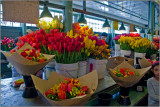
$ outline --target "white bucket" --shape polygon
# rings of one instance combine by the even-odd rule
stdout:
[[[56,67],[56,72],[68,78],[77,78],[78,76],[78,63],[68,64],[66,64],[56,63],[55,69]]]
[[[86,74],[87,72],[87,61],[79,61],[78,66],[79,64],[78,77],[80,77]]]
[[[142,58],[144,58],[146,54],[147,53],[139,53],[135,52],[134,57],[134,66],[136,63],[136,59],[137,57]]]
[[[52,71],[55,71],[55,62],[57,62],[53,59],[44,67],[44,71],[43,76],[44,74],[43,79],[47,80],[49,77]]]
[[[95,59],[89,58],[89,65],[88,63],[89,67],[89,72],[93,72],[91,71],[96,70],[98,74],[98,79],[103,79],[105,75],[106,70],[106,66],[107,60],[105,59],[101,60],[97,60]]]
[[[121,55],[123,58],[126,54],[126,56],[130,56],[131,54],[131,50],[121,50]]]
[[[121,56],[120,48],[120,44],[115,44],[115,56]]]

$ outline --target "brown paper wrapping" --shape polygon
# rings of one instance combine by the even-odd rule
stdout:
[[[52,72],[51,75],[50,75],[48,80],[46,80],[40,79],[40,78],[33,75],[31,75],[33,81],[36,89],[39,90],[39,91],[47,100],[51,105],[67,106],[76,105],[74,106],[79,105],[85,105],[85,104],[89,99],[95,91],[97,87],[98,83],[98,76],[96,71],[94,71],[92,72],[87,74],[83,76],[78,78],[80,82],[81,85],[83,86],[87,85],[89,89],[88,94],[84,95],[85,96],[76,97],[71,99],[67,99],[60,101],[56,101],[48,99],[45,95],[45,92],[49,89],[55,85],[53,84],[57,84],[59,83],[58,79],[60,78],[63,81],[66,77],[63,76],[55,72]]]
[[[123,87],[130,87],[134,85],[135,84],[140,81],[140,80],[151,67],[151,66],[141,69],[136,69],[127,62],[125,61],[123,62],[119,65],[113,69],[109,68],[109,73],[115,82],[119,85]],[[116,68],[120,69],[121,68],[128,68],[133,71],[135,71],[135,72],[140,74],[140,76],[130,75],[132,76],[124,77],[118,77],[112,72],[118,69]]]
[[[11,21],[16,22],[27,23],[31,23],[38,24],[39,16],[39,1],[37,0],[2,0],[3,10],[3,21]]]
[[[14,53],[12,54],[7,53],[3,51],[2,52],[6,57],[10,63],[14,66],[16,70],[19,74],[26,75],[34,74],[41,69],[50,62],[55,55],[51,55],[43,54],[48,60],[43,63],[33,61],[29,60],[19,54],[23,51],[22,50],[26,49],[30,48],[28,49],[34,49],[27,43],[25,43],[21,48]]]
[[[109,70],[109,68],[113,68],[112,69],[119,65],[120,64],[124,61],[126,61],[133,66],[134,66],[134,60],[131,58],[122,57],[118,56],[119,57],[113,57],[108,59],[107,66],[107,70]]]
[[[151,66],[152,66],[151,62],[150,62],[145,58],[140,59],[138,60],[141,67],[141,68],[145,68]]]

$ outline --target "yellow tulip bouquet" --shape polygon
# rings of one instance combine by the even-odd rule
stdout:
[[[49,33],[51,29],[59,29],[60,33],[63,29],[63,25],[61,21],[62,21],[62,16],[59,16],[59,18],[56,16],[55,16],[52,21],[48,22],[44,20],[39,20],[39,24],[38,22],[37,27],[41,28],[39,29],[44,29],[46,33]]]
[[[133,44],[135,40],[133,37],[129,37],[121,36],[119,40],[118,41],[120,44],[120,49],[125,50],[131,50],[132,49],[131,44]]]
[[[150,40],[147,38],[142,38],[137,40],[132,44],[131,45],[135,52],[142,53],[146,53],[148,48],[151,46]]]

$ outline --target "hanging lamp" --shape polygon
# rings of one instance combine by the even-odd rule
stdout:
[[[85,26],[87,23],[87,22],[83,13],[81,13],[81,15],[79,19],[78,20],[78,21],[81,26]],[[83,0],[83,11],[86,11],[86,0]]]
[[[54,20],[53,19],[52,15],[48,9],[47,4],[45,4],[49,1],[45,1],[47,2],[44,4],[43,10],[40,16],[40,20],[43,20],[47,22]]]
[[[110,26],[108,22],[107,17],[105,21],[105,22],[102,27],[104,29],[110,29]]]
[[[85,26],[87,23],[86,18],[85,20],[84,14],[81,14],[80,18],[78,20],[79,24]]]
[[[119,29],[121,31],[125,31],[126,30],[124,26],[123,21]]]
[[[141,34],[145,34],[145,32],[143,28],[142,28],[140,32]]]

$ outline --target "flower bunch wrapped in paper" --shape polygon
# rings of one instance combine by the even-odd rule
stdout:
[[[38,25],[37,26],[41,29],[43,29],[47,32],[45,33],[49,33],[51,29],[59,29],[60,31],[61,32],[63,28],[63,25],[61,21],[62,21],[62,16],[59,16],[59,19],[56,15],[51,22],[50,20],[49,22],[48,22],[42,19],[40,19]]]
[[[48,80],[43,80],[33,75],[31,75],[36,88],[38,89],[41,94],[45,97],[52,106],[55,105],[64,106],[68,106],[75,105],[73,106],[83,105],[88,101],[91,96],[95,91],[97,87],[98,83],[98,80],[97,73],[98,72],[94,71],[88,74],[78,78],[79,79],[69,79],[55,72],[52,72]],[[60,80],[65,80],[61,82],[60,81]]]
[[[138,81],[139,83],[139,81],[151,67],[151,66],[141,69],[135,69],[132,65],[131,66],[128,62],[124,61],[123,62],[113,69],[109,68],[109,73],[115,82],[122,87],[126,87],[124,88],[130,87],[137,83]]]
[[[12,39],[4,37],[5,38],[1,40],[2,50],[7,51],[11,51],[9,50],[13,49],[14,41],[14,39]]]
[[[139,76],[139,73],[135,73],[135,71],[132,71],[128,68],[119,68],[121,69],[116,68],[118,69],[112,72],[118,77],[127,77],[133,75]]]
[[[151,59],[141,58],[143,59],[139,59],[138,61],[141,67],[141,68],[145,68],[151,66],[152,66],[152,65],[154,61],[149,60]]]
[[[117,57],[113,57],[106,59],[108,60],[107,63],[107,71],[109,68],[113,68],[112,69],[116,67],[124,61],[127,61],[130,65],[134,66],[134,60],[131,58],[124,57],[118,56]]]
[[[33,48],[27,43],[25,43],[21,48],[16,51],[14,50],[16,49],[11,50],[12,54],[7,53],[2,51],[2,53],[6,56],[8,60],[15,68],[18,73],[23,75],[27,75],[34,74],[45,66],[54,56],[55,55],[48,55],[42,54],[37,51]]]
[[[66,78],[65,77],[64,81],[61,82],[61,80],[59,84],[55,84],[53,87],[46,91],[45,96],[46,94],[46,97],[52,100],[57,101],[68,99],[84,95],[86,95],[88,90],[88,86],[81,86],[81,85],[78,79],[70,78],[72,79]]]

